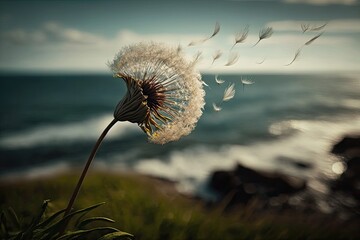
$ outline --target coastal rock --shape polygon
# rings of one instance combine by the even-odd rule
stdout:
[[[332,186],[332,190],[344,192],[352,195],[358,202],[360,205],[360,136],[347,136],[334,145],[331,151],[333,153],[342,156],[345,164],[346,162],[346,170],[342,174],[337,180],[333,182]]]
[[[212,173],[209,182],[209,187],[220,195],[220,200],[230,196],[229,205],[240,204],[247,204],[252,198],[256,197],[268,199],[279,196],[287,196],[303,190],[306,188],[306,181],[301,179],[290,177],[283,174],[258,171],[239,164],[234,169],[229,171],[219,170]]]
[[[225,171],[220,170],[213,172],[212,176],[210,179],[210,187],[217,192],[221,194],[226,194],[236,187],[238,184],[238,180],[233,172],[229,171]]]
[[[339,155],[350,158],[353,157],[358,156],[359,158],[360,154],[360,135],[358,136],[355,135],[351,136],[346,136],[332,147],[331,153]]]
[[[332,189],[336,191],[340,191],[351,194],[359,203],[360,205],[360,157],[356,157],[349,159],[347,162],[347,168],[341,176],[333,183],[332,188]]]

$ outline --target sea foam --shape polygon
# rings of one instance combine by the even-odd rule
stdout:
[[[332,122],[317,120],[291,120],[275,123],[269,127],[269,132],[274,132],[274,128],[278,128],[273,140],[268,140],[247,145],[230,144],[221,146],[216,149],[203,145],[190,147],[182,151],[177,150],[172,152],[167,156],[161,158],[139,159],[134,167],[135,171],[142,173],[170,179],[177,181],[179,190],[188,193],[194,193],[202,195],[207,194],[206,185],[211,172],[220,169],[231,170],[239,163],[254,169],[275,172],[279,172],[309,180],[309,186],[318,186],[323,178],[336,178],[341,172],[333,171],[333,164],[339,162],[338,158],[330,153],[332,145],[347,133],[356,133],[360,134],[360,118],[355,118],[350,120],[340,120]],[[292,128],[293,134],[280,136],[282,131],[287,128]],[[307,169],[299,168],[291,161],[305,164],[311,167]],[[284,159],[290,160],[288,162],[280,161]]]
[[[30,129],[17,133],[10,134],[1,138],[0,141],[0,147],[5,148],[13,149],[20,148],[27,148],[42,145],[46,145],[66,142],[67,141],[92,140],[92,139],[96,140],[107,125],[111,122],[112,118],[111,116],[101,116],[99,117],[72,123],[47,125]],[[135,124],[124,122],[121,125],[117,123],[109,133],[108,138],[119,138],[129,134],[135,134],[141,132],[140,128]]]

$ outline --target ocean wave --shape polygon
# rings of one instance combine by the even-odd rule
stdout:
[[[110,171],[120,172],[129,169],[141,173],[178,181],[177,188],[180,192],[195,194],[208,199],[214,199],[215,195],[207,188],[207,182],[210,175],[213,171],[221,169],[228,170],[232,169],[239,163],[253,169],[276,172],[281,172],[291,176],[300,177],[309,180],[309,186],[318,189],[322,178],[333,178],[341,174],[338,158],[330,154],[331,146],[347,133],[360,133],[360,117],[349,119],[338,119],[332,122],[321,120],[292,120],[280,121],[269,126],[269,132],[274,135],[274,139],[257,142],[246,145],[230,144],[214,147],[202,144],[191,146],[181,150],[174,150],[164,155],[153,154],[148,158],[141,158],[141,149],[130,149],[121,153],[116,153],[98,158],[93,168],[106,169]],[[69,168],[71,162],[63,160],[51,165],[39,166],[3,175],[0,179],[15,179],[19,177],[28,178],[51,175],[58,172],[65,171]],[[120,130],[115,129],[109,137],[120,137],[128,131],[135,132],[138,127],[134,125],[125,127],[120,125]],[[87,124],[99,126],[99,132],[111,118],[103,117],[96,119],[88,120]],[[84,127],[85,132],[89,132],[85,123],[76,123],[74,129],[79,126]],[[311,167],[308,168],[299,168],[294,162],[302,163]],[[96,137],[93,133],[88,133],[87,138]],[[35,141],[38,145],[45,139]],[[123,132],[118,132],[122,129],[128,129]],[[287,135],[289,131],[293,133]],[[51,138],[49,134],[47,140]]]
[[[82,121],[63,124],[57,124],[38,127],[11,134],[4,136],[0,140],[0,146],[3,148],[8,148],[12,149],[33,147],[41,145],[45,145],[63,143],[67,141],[92,140],[92,139],[96,140],[104,129],[111,121],[113,117],[107,116],[101,116],[101,117],[89,119]],[[127,122],[123,122],[120,124],[116,124],[111,130],[106,138],[117,138],[125,136],[128,134],[135,134],[141,132],[140,128],[135,124]]]
[[[342,173],[338,171],[334,171],[333,165],[339,161],[338,158],[330,154],[331,146],[344,135],[348,133],[360,133],[360,117],[355,119],[332,122],[309,120],[294,120],[278,122],[269,127],[269,131],[278,135],[287,129],[296,129],[295,133],[281,137],[277,137],[273,140],[260,142],[248,145],[225,145],[216,149],[205,146],[194,146],[182,151],[174,151],[167,156],[162,158],[151,158],[138,160],[134,167],[134,170],[142,173],[170,179],[174,180],[178,182],[178,189],[183,192],[199,194],[204,197],[207,197],[209,193],[206,189],[206,183],[209,176],[214,170],[223,169],[232,169],[239,163],[255,169],[276,172],[281,172],[288,175],[300,177],[309,180],[311,185],[318,185],[319,179],[326,178],[333,178]],[[307,169],[298,168],[292,161],[305,164],[310,167]]]
[[[348,108],[351,108],[355,110],[360,110],[360,99],[343,99],[345,100],[340,100],[340,103],[344,106]]]

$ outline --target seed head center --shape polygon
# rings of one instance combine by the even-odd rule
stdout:
[[[155,81],[154,78],[150,78],[140,82],[140,85],[142,89],[143,95],[146,96],[147,105],[150,109],[151,110],[156,110],[163,106],[166,100],[165,89],[160,83]]]

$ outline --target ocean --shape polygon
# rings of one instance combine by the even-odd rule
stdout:
[[[336,164],[340,159],[329,153],[333,144],[340,140],[346,134],[360,133],[360,74],[256,75],[218,75],[226,82],[220,85],[215,82],[215,75],[205,74],[201,77],[209,86],[204,86],[206,93],[206,103],[203,114],[193,132],[176,142],[160,145],[150,143],[137,125],[126,122],[118,122],[104,141],[95,159],[92,169],[105,169],[109,171],[133,171],[170,179],[178,182],[177,187],[180,191],[207,196],[206,183],[212,171],[219,169],[230,170],[240,163],[251,168],[281,173],[309,180],[309,187],[326,191],[326,180],[338,177],[344,169],[341,164]],[[34,177],[48,175],[82,166],[101,132],[112,119],[113,110],[126,91],[124,82],[109,75],[4,75],[0,76],[0,180]],[[218,112],[213,111],[212,103],[220,104],[224,90],[231,83],[235,83],[235,98],[221,104],[222,110]],[[241,77],[252,79],[255,83],[244,87],[240,81]],[[299,169],[294,162],[308,167]]]

